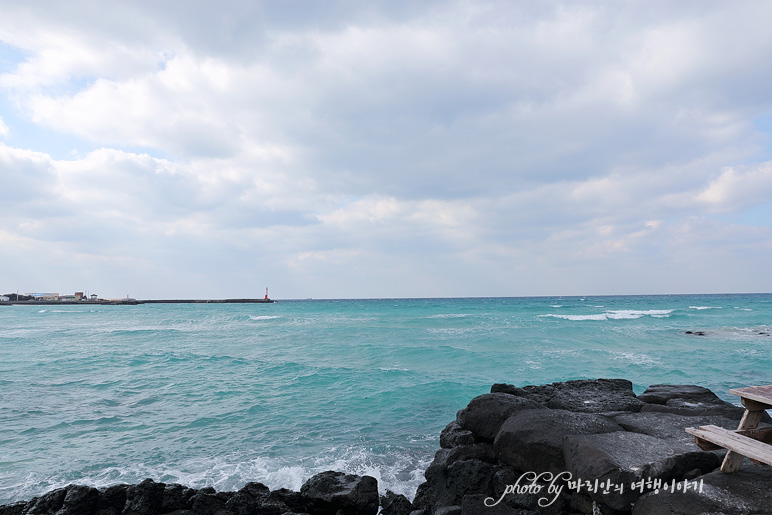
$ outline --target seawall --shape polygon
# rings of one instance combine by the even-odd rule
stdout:
[[[142,300],[130,299],[107,300],[103,299],[101,300],[75,301],[4,301],[0,302],[0,306],[5,305],[64,305],[73,306],[106,305],[129,305],[152,304],[211,304],[234,303],[273,303],[276,301],[269,299],[163,299],[159,300],[155,299]]]

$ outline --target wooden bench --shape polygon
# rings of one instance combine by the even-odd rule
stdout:
[[[742,404],[746,409],[737,430],[733,431],[712,425],[708,425],[697,428],[686,428],[686,432],[694,436],[696,444],[703,450],[714,450],[724,448],[728,450],[725,458],[721,466],[721,471],[727,473],[733,473],[738,471],[744,457],[748,457],[757,463],[772,465],[772,428],[756,429],[765,411],[772,408],[772,385],[754,386],[728,390],[732,394],[740,396]]]

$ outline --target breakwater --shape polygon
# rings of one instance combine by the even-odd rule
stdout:
[[[145,300],[127,299],[101,299],[99,300],[77,301],[4,301],[0,302],[0,306],[5,305],[33,305],[37,306],[44,305],[88,306],[99,305],[130,305],[153,304],[227,304],[232,303],[236,304],[245,303],[274,303],[275,301],[271,299],[149,299]]]

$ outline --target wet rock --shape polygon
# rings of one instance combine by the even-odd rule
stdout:
[[[459,411],[457,415],[457,420],[462,427],[472,432],[477,438],[490,441],[494,439],[504,421],[517,411],[525,409],[537,409],[545,407],[527,398],[515,396],[503,393],[491,393],[479,396],[473,399],[466,408]]]
[[[578,436],[566,436],[564,442],[564,453],[568,472],[572,473],[574,479],[604,482],[624,486],[622,492],[611,489],[585,492],[594,500],[616,510],[629,511],[642,492],[630,488],[630,484],[647,479],[659,479],[663,481],[682,480],[686,473],[695,469],[712,470],[719,465],[719,458],[713,453],[696,450],[688,451],[666,440],[648,435],[623,431],[610,433]]]
[[[359,515],[376,514],[379,506],[379,499],[376,479],[370,476],[359,476],[345,474],[341,472],[327,471],[316,475],[311,478],[301,487],[300,494],[308,503],[314,513],[335,515],[339,510],[344,514]]]
[[[23,515],[29,502],[21,501],[13,504],[0,506],[0,515]]]
[[[124,484],[120,484],[116,485],[113,485],[106,488],[100,489],[100,494],[99,505],[97,511],[97,515],[120,515],[124,508],[126,501],[126,492],[130,485]]]
[[[490,506],[486,505],[485,502],[488,497],[482,494],[464,495],[461,506],[461,512],[464,515],[535,515],[546,512],[514,507],[503,502]]]
[[[448,449],[464,445],[470,445],[475,443],[475,438],[472,432],[462,427],[456,420],[447,425],[440,434],[440,447]]]
[[[225,510],[234,515],[278,515],[290,511],[290,508],[282,502],[269,502],[270,491],[268,487],[260,483],[254,482],[250,482],[237,492],[233,493],[227,501],[225,505]]]
[[[439,508],[435,510],[434,515],[462,515],[462,506],[452,505],[454,506],[446,506]]]
[[[413,510],[412,504],[404,495],[395,493],[387,490],[385,494],[380,499],[381,510],[379,515],[409,515]]]
[[[651,386],[638,397],[648,403],[641,408],[641,412],[652,412],[669,413],[688,416],[707,416],[711,415],[724,417],[738,422],[744,414],[744,408],[732,404],[722,400],[709,389],[693,385],[666,385],[660,384]],[[767,423],[772,422],[768,415],[765,415],[762,420]]]
[[[177,484],[165,484],[162,505],[162,514],[179,510],[189,509],[191,506],[191,498],[196,494],[196,490]]]
[[[504,393],[517,396],[527,396],[526,391],[521,388],[515,387],[514,385],[502,383],[499,383],[492,385],[490,393]]]
[[[690,481],[690,488],[673,491],[663,489],[656,493],[652,492],[641,496],[635,504],[632,515],[683,515],[719,513],[726,515],[745,515],[750,514],[761,515],[772,514],[772,468],[748,464],[734,474],[725,474],[717,470]]]
[[[738,422],[729,418],[713,415],[697,415],[693,413],[689,416],[662,412],[641,412],[637,413],[624,413],[612,417],[614,421],[627,431],[645,434],[667,440],[674,444],[678,443],[682,449],[691,450],[696,450],[693,437],[684,430],[689,427],[698,427],[704,425],[714,425],[729,429],[736,429]]]
[[[636,397],[632,389],[632,382],[622,379],[598,379],[596,380],[579,380],[553,384],[554,392],[547,404],[549,408],[581,412],[600,413],[618,411],[629,411],[636,412],[640,410],[644,403]]]
[[[155,515],[159,513],[163,505],[165,486],[163,483],[157,483],[150,479],[146,479],[139,484],[130,486],[126,490],[126,502],[121,515]]]
[[[560,473],[566,469],[563,454],[563,438],[567,435],[582,435],[622,431],[622,427],[607,417],[592,413],[573,412],[559,409],[521,410],[508,418],[503,424],[494,441],[494,448],[500,460],[518,469],[525,471]]]
[[[27,509],[27,513],[31,515],[55,513],[61,508],[64,502],[67,492],[66,488],[60,488],[47,493],[38,498],[34,498],[30,503],[32,505]]]
[[[282,488],[271,492],[266,500],[261,502],[261,510],[271,514],[274,510],[279,509],[283,506],[287,506],[290,511],[294,513],[303,513],[307,511],[307,502],[299,492],[292,491],[285,488]],[[270,512],[266,510],[271,510]]]
[[[225,509],[226,500],[216,494],[200,491],[191,498],[191,510],[198,515],[214,515],[220,511]]]
[[[56,515],[92,515],[98,510],[100,499],[100,493],[96,488],[79,485],[71,485],[67,487],[67,492],[62,505]]]

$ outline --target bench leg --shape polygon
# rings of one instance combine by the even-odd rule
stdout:
[[[721,471],[725,473],[734,473],[738,471],[743,460],[743,455],[732,451],[728,451],[720,468]],[[755,429],[760,421],[765,410],[746,410],[741,420],[738,430]]]

